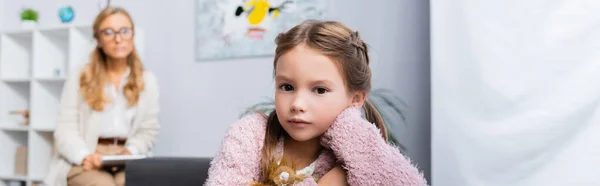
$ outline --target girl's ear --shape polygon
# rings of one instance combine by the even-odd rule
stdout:
[[[357,91],[353,93],[352,92],[351,99],[352,99],[351,104],[350,106],[361,107],[363,106],[367,96],[367,92],[361,91]]]

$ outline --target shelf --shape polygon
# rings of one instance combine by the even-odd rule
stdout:
[[[28,31],[17,31],[6,33],[2,33],[0,41],[0,48],[3,48],[0,52],[0,72],[2,79],[25,79],[30,77],[30,69],[32,57],[32,51],[33,35],[31,31],[27,30]]]
[[[93,32],[91,26],[75,26],[70,29],[69,42],[70,49],[69,58],[68,71],[71,72],[89,62],[89,54],[96,48],[96,42],[93,37]]]
[[[0,175],[4,175],[4,177],[11,178],[22,178],[18,175],[15,175],[15,167],[17,148],[23,146],[27,147],[28,143],[28,132],[12,131],[0,131],[0,147],[2,147],[0,154],[0,170]]]
[[[59,114],[60,106],[60,98],[63,86],[64,86],[64,81],[38,81],[32,83],[31,106],[31,124],[32,128],[40,128],[45,129],[54,128]]]
[[[2,81],[10,83],[25,83],[31,81],[31,79],[29,78],[2,78]]]
[[[11,124],[3,123],[1,124],[0,125],[0,130],[9,131],[28,131],[29,129],[29,127],[28,126],[24,126],[16,124]]]
[[[20,34],[31,33],[35,31],[44,31],[61,30],[73,28],[79,28],[90,27],[91,29],[91,26],[76,24],[60,24],[58,25],[44,26],[40,26],[33,28],[14,28],[2,30],[3,33],[8,34]]]
[[[21,111],[29,109],[30,89],[30,82],[0,82],[0,90],[3,92],[0,95],[0,123],[13,123],[15,124],[23,122],[25,118],[21,115],[16,114],[12,114],[9,112],[16,111]]]
[[[69,44],[69,27],[57,27],[59,28],[46,29],[35,32],[33,40],[34,44],[33,53],[33,76],[36,78],[58,78],[66,76],[66,68],[68,60]]]
[[[22,38],[26,38],[31,37],[31,35],[34,31],[34,29],[32,28],[26,28],[22,29],[17,29],[7,30],[2,33],[11,37]]]
[[[17,176],[13,175],[9,176],[5,175],[0,175],[0,180],[6,180],[21,181],[27,181],[27,176]]]
[[[4,180],[0,179],[0,186],[13,186],[14,184],[10,182],[16,182],[18,183],[17,186],[29,186],[31,185],[27,185],[27,182],[23,180]]]
[[[66,78],[64,77],[51,77],[47,78],[35,78],[36,81],[45,82],[62,82],[66,81]]]
[[[55,130],[55,128],[53,127],[31,127],[31,130],[39,132],[54,132]],[[38,125],[36,126],[44,126],[40,124]]]
[[[53,155],[53,134],[50,132],[37,132],[39,131],[34,132],[32,131],[29,135],[29,154],[35,154],[35,156],[28,156],[28,176],[35,178],[42,178],[46,175],[49,168],[50,162]]]
[[[37,31],[56,34],[62,35],[63,34],[66,36],[68,34],[68,30],[74,26],[70,25],[56,25],[54,26],[50,26],[42,27],[38,29],[37,30]]]
[[[60,24],[53,26],[40,26],[33,28],[20,28],[8,30],[0,30],[0,186],[7,186],[9,182],[16,181],[28,186],[42,182],[47,173],[51,158],[55,153],[53,136],[59,115],[61,93],[68,76],[89,62],[90,53],[97,48],[91,25]],[[139,54],[143,60],[144,52],[144,31],[136,27],[135,44]],[[27,171],[24,175],[15,175],[15,161],[20,158],[25,158]],[[24,126],[20,124],[25,118],[20,115],[10,114],[11,111],[22,111],[30,109],[30,119],[28,124]],[[15,157],[19,147],[27,147],[26,157],[21,156]]]

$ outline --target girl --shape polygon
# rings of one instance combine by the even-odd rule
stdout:
[[[371,74],[367,46],[359,37],[358,33],[337,22],[307,21],[278,36],[276,40],[277,47],[274,62],[274,73],[276,85],[275,100],[275,109],[268,117],[257,114],[246,116],[231,126],[223,141],[221,150],[211,163],[207,185],[308,185],[397,185],[424,186],[426,182],[420,172],[394,147],[387,143],[386,131],[379,113],[366,99],[371,86]],[[365,111],[367,121],[361,117],[361,108]]]
[[[150,151],[153,146],[159,127],[157,119],[158,107],[158,89],[156,77],[144,68],[134,46],[134,26],[129,14],[123,8],[105,8],[96,18],[93,25],[94,37],[97,42],[97,47],[92,51],[89,62],[83,69],[72,74],[65,84],[62,93],[60,114],[54,135],[58,154],[53,157],[48,176],[45,181],[46,185],[59,186],[72,185],[72,186],[99,185],[107,186],[124,185],[125,181],[124,171],[117,167],[104,167],[101,163],[102,155],[113,155],[144,154]]]

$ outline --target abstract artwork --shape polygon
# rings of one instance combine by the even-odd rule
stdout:
[[[206,60],[214,60],[232,58],[267,56],[274,54],[275,46],[274,40],[278,34],[285,31],[307,19],[323,19],[328,11],[330,0],[197,0],[195,40],[196,46],[195,51],[197,60],[201,61]]]

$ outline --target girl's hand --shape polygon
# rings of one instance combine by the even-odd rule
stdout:
[[[319,179],[318,184],[318,185],[337,186],[344,186],[348,185],[347,181],[346,172],[340,165],[338,165],[335,167],[324,175],[324,176]]]
[[[362,117],[361,114],[361,107],[350,107],[341,112],[334,121],[330,127],[324,134],[321,138],[320,144],[324,147],[329,149],[331,145],[330,142],[333,138],[345,138],[349,136],[353,136],[353,134],[347,132],[354,132],[353,128],[357,128],[357,125],[365,125],[363,124],[372,125]]]

